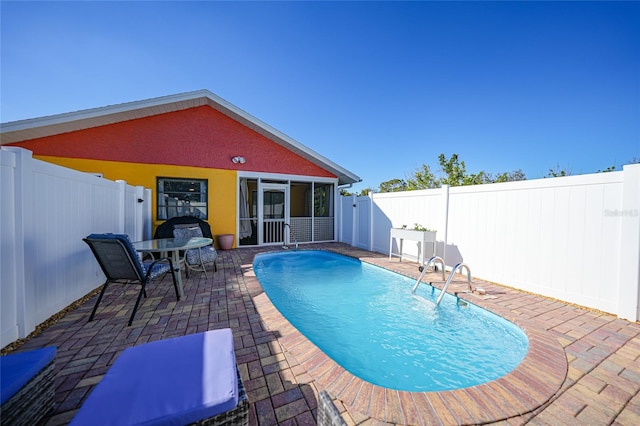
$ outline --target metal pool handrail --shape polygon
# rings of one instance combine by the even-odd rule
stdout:
[[[289,237],[294,237],[295,247],[296,252],[298,249],[298,243],[297,239],[293,233],[290,224],[286,223],[284,223],[284,226],[285,230],[288,226],[289,232]],[[283,241],[283,247],[284,249],[288,249],[289,248],[287,244],[286,245],[286,241],[287,240]]]
[[[444,261],[441,257],[437,256],[433,256],[422,266],[420,268],[421,274],[417,280],[412,290],[412,294],[415,294],[417,288],[421,282],[422,279],[431,263],[433,263],[436,271],[437,271],[437,267],[435,264],[436,260],[440,262],[442,271],[442,280],[445,281],[445,266]],[[428,284],[431,285],[431,283]]]
[[[442,299],[455,274],[458,269],[466,268],[467,272],[468,288],[470,293],[474,291],[471,284],[471,273],[469,267],[464,263],[458,263],[452,270],[435,304],[438,305]]]

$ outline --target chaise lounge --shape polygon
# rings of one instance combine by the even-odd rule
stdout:
[[[248,425],[248,400],[236,365],[232,333],[230,329],[220,329],[148,343],[128,348],[121,354],[86,400],[72,421],[71,425],[88,425],[111,424],[116,425],[155,424]]]
[[[33,425],[38,423],[54,406],[55,387],[54,382],[55,358],[57,350],[55,346],[50,346],[44,348],[10,354],[0,357],[0,400],[1,405],[0,412],[0,425]]]

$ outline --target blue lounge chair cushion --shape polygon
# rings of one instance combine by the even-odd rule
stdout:
[[[7,355],[0,357],[0,404],[4,404],[8,400],[43,369],[49,362],[54,359],[57,350],[55,346],[45,347],[45,348],[12,354]]]
[[[128,348],[123,352],[89,396],[73,420],[71,425],[88,425],[105,424],[122,425],[145,424],[188,424],[220,414],[236,407],[238,403],[239,393],[232,333],[229,328],[162,340]]]

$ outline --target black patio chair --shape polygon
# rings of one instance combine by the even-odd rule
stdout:
[[[218,255],[212,244],[207,246],[194,249],[189,249],[185,251],[182,261],[184,262],[187,278],[189,275],[189,271],[192,270],[204,272],[205,278],[208,278],[205,264],[212,264],[215,272],[217,271],[217,263],[216,263]],[[197,224],[176,224],[173,232],[174,238],[181,239],[199,238],[203,237],[201,229]]]
[[[106,277],[105,282],[88,321],[92,321],[98,307],[109,284],[113,283],[130,284],[139,284],[141,287],[128,324],[131,325],[143,294],[147,298],[146,285],[152,280],[164,277],[166,273],[171,272],[176,268],[170,258],[162,258],[149,262],[143,263],[126,234],[91,234],[83,240],[91,249]],[[178,289],[175,276],[172,272],[173,282],[177,298],[179,301]]]
[[[157,227],[154,235],[154,239],[170,238],[174,238],[174,228],[178,225],[197,224],[201,229],[203,238],[213,238],[210,225],[201,219],[191,216],[181,216],[179,217],[174,217],[164,222]]]
[[[167,220],[158,226],[154,234],[154,239],[200,237],[210,238],[215,241],[209,224],[201,219],[193,216],[179,216]],[[181,264],[184,260],[185,266],[185,271],[188,277],[190,270],[202,271],[207,278],[205,264],[213,264],[214,272],[217,272],[217,259],[218,255],[213,243],[209,246],[203,247],[199,249],[191,249],[186,252],[180,252]],[[200,227],[200,233],[192,231],[194,227]],[[186,229],[192,229],[188,232]]]

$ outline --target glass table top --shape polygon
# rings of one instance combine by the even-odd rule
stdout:
[[[138,251],[152,252],[159,251],[167,251],[184,250],[194,248],[203,247],[212,244],[213,240],[211,238],[195,237],[187,239],[170,238],[162,239],[157,239],[141,241],[133,243],[134,248]]]

